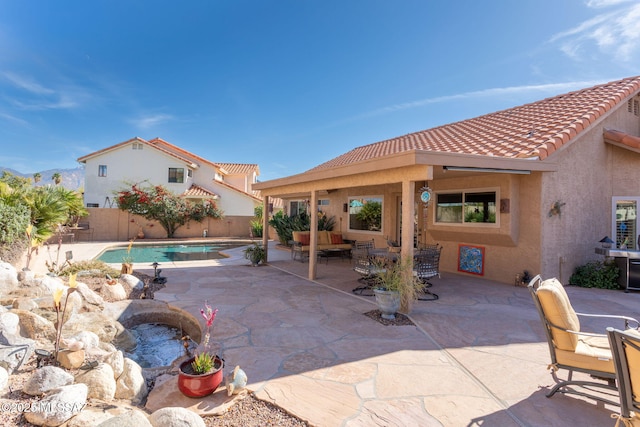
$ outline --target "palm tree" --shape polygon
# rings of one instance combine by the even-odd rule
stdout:
[[[51,178],[57,186],[58,185],[62,182],[62,177],[59,172],[55,172],[52,176]]]
[[[41,173],[37,173],[39,172],[33,174],[34,182],[37,183],[41,180],[42,176],[41,177]]]

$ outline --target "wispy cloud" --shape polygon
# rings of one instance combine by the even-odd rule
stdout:
[[[6,121],[16,124],[24,126],[28,125],[27,121],[9,114],[4,113],[0,112],[0,118]]]
[[[499,88],[493,88],[443,96],[423,99],[410,102],[392,105],[364,113],[347,120],[352,121],[399,111],[426,106],[427,105],[474,98],[498,98],[517,95],[522,96],[534,93],[553,95],[599,84],[609,80],[603,80],[601,81],[579,81],[547,84],[535,85],[528,85]]]
[[[129,122],[136,127],[143,130],[149,129],[163,123],[168,121],[173,120],[173,116],[166,114],[157,114],[153,115],[149,115],[140,117],[135,119],[131,119]]]
[[[552,43],[556,42],[560,43],[560,50],[571,58],[578,59],[589,52],[589,48],[593,46],[597,47],[597,52],[607,55],[611,55],[618,61],[631,62],[637,60],[640,55],[640,31],[638,31],[638,23],[640,19],[640,4],[626,0],[590,0],[585,4],[590,8],[603,10],[603,13],[599,14],[588,20],[581,23],[573,28],[556,34],[550,39]],[[605,13],[604,9],[614,9]]]
[[[34,80],[11,72],[5,72],[0,75],[0,79],[9,83],[14,90],[11,94],[6,96],[7,102],[15,109],[34,111],[43,110],[73,109],[85,104],[92,97],[87,91],[81,88],[70,85],[59,88],[53,88],[45,86]]]

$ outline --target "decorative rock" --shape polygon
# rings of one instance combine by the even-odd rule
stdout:
[[[99,424],[98,427],[152,427],[152,425],[147,418],[147,417],[142,411],[136,410],[132,410],[132,411],[116,416],[112,418]]]
[[[153,412],[149,418],[150,423],[155,427],[170,427],[179,426],[202,427],[206,426],[204,420],[198,415],[192,411],[181,407],[166,407]]]
[[[42,395],[53,389],[68,385],[73,384],[74,380],[73,376],[62,369],[54,366],[46,366],[36,370],[23,386],[22,391],[27,394],[34,396]]]
[[[85,350],[78,350],[74,351],[70,350],[61,350],[58,354],[58,361],[60,365],[67,369],[77,369],[83,365],[85,360]]]
[[[61,347],[67,350],[74,351],[76,351],[84,349],[84,343],[73,338],[66,339],[62,338],[60,342]]]
[[[65,336],[73,336],[83,331],[88,331],[93,332],[99,337],[100,341],[107,342],[111,342],[117,333],[116,320],[105,315],[99,312],[86,312],[84,313],[78,313],[71,317],[63,327],[63,332]]]
[[[0,287],[5,289],[9,289],[18,286],[18,281],[16,268],[12,265],[8,263],[4,262],[0,262]]]
[[[104,297],[106,299],[110,301],[121,301],[127,299],[127,294],[122,284],[121,283],[117,283],[113,285],[106,285],[102,287],[100,291]]]
[[[82,343],[85,350],[90,350],[99,347],[100,343],[100,339],[96,333],[89,331],[81,331],[73,336],[72,339]]]
[[[35,348],[35,341],[29,338],[25,338],[17,334],[12,334],[0,328],[0,366],[3,366],[11,374],[30,358]],[[9,312],[0,314],[1,319],[7,320],[5,325],[9,329],[15,329],[13,322],[18,316]]]
[[[15,335],[19,334],[19,323],[20,321],[19,316],[12,312],[7,312],[0,315],[0,332],[3,332],[9,335]]]
[[[0,366],[0,392],[4,391],[7,387],[8,383],[8,379],[9,375],[6,369]]]
[[[128,358],[124,358],[124,371],[118,378],[116,381],[116,387],[115,398],[132,400],[130,401],[135,404],[142,402],[147,395],[148,391],[145,379],[142,373],[142,368],[134,361]]]
[[[122,375],[124,371],[124,356],[121,350],[117,350],[107,354],[102,360],[104,362],[109,364],[112,368],[114,372],[114,378],[118,379]]]
[[[116,382],[114,378],[113,371],[110,365],[101,362],[97,367],[80,373],[75,378],[76,383],[82,383],[87,385],[88,389],[88,397],[110,401],[114,397],[116,388]]]
[[[77,291],[81,296],[84,301],[84,308],[90,311],[97,310],[102,310],[104,307],[104,299],[98,294],[91,289],[84,283],[78,281],[77,286]]]
[[[56,335],[56,331],[53,322],[33,312],[20,309],[11,310],[19,317],[21,335],[35,340],[44,339],[52,342],[55,341]]]
[[[38,304],[31,298],[27,297],[19,297],[14,300],[13,305],[12,305],[14,309],[19,309],[29,311],[33,310],[38,308]]]
[[[127,286],[128,287],[134,290],[139,291],[143,290],[144,286],[144,282],[135,276],[127,274],[122,274],[119,279],[124,282]]]
[[[38,402],[40,408],[52,408],[52,410],[47,410],[28,412],[24,413],[24,418],[32,424],[40,426],[58,426],[69,420],[83,409],[86,404],[88,390],[86,384],[72,384],[55,389],[48,395]]]

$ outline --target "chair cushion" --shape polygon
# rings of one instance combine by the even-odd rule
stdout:
[[[338,233],[331,233],[331,243],[334,244],[342,244],[344,243],[343,239],[342,234]]]
[[[293,240],[302,244],[303,245],[309,245],[310,241],[310,236],[309,232],[294,231],[292,234],[293,234]]]
[[[556,278],[543,281],[540,285],[536,293],[546,317],[549,322],[562,328],[578,332],[580,331],[580,323],[576,314],[562,285]],[[562,331],[556,328],[551,328],[551,331],[555,345],[560,350],[574,351],[578,343],[578,337],[574,334]]]
[[[324,245],[331,244],[330,233],[329,231],[323,230],[322,231],[318,231],[317,235],[318,241],[318,245]]]
[[[632,393],[635,397],[640,396],[640,351],[628,345],[624,347],[625,349],[625,354],[628,362]],[[637,345],[640,345],[640,332],[634,329],[625,330],[625,335]]]

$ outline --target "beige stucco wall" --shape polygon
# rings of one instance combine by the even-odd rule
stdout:
[[[132,215],[119,209],[97,208],[88,208],[89,216],[80,222],[88,221],[93,231],[93,241],[126,241],[136,236],[141,225],[146,239],[155,239],[166,238],[166,232],[157,222],[148,221],[141,217]],[[192,222],[183,226],[176,231],[174,238],[190,238],[203,236],[203,231],[207,230],[207,237],[249,237],[249,223],[252,217],[240,216],[226,216],[221,220],[205,219],[202,223]],[[86,235],[79,235],[79,239],[84,240]]]

